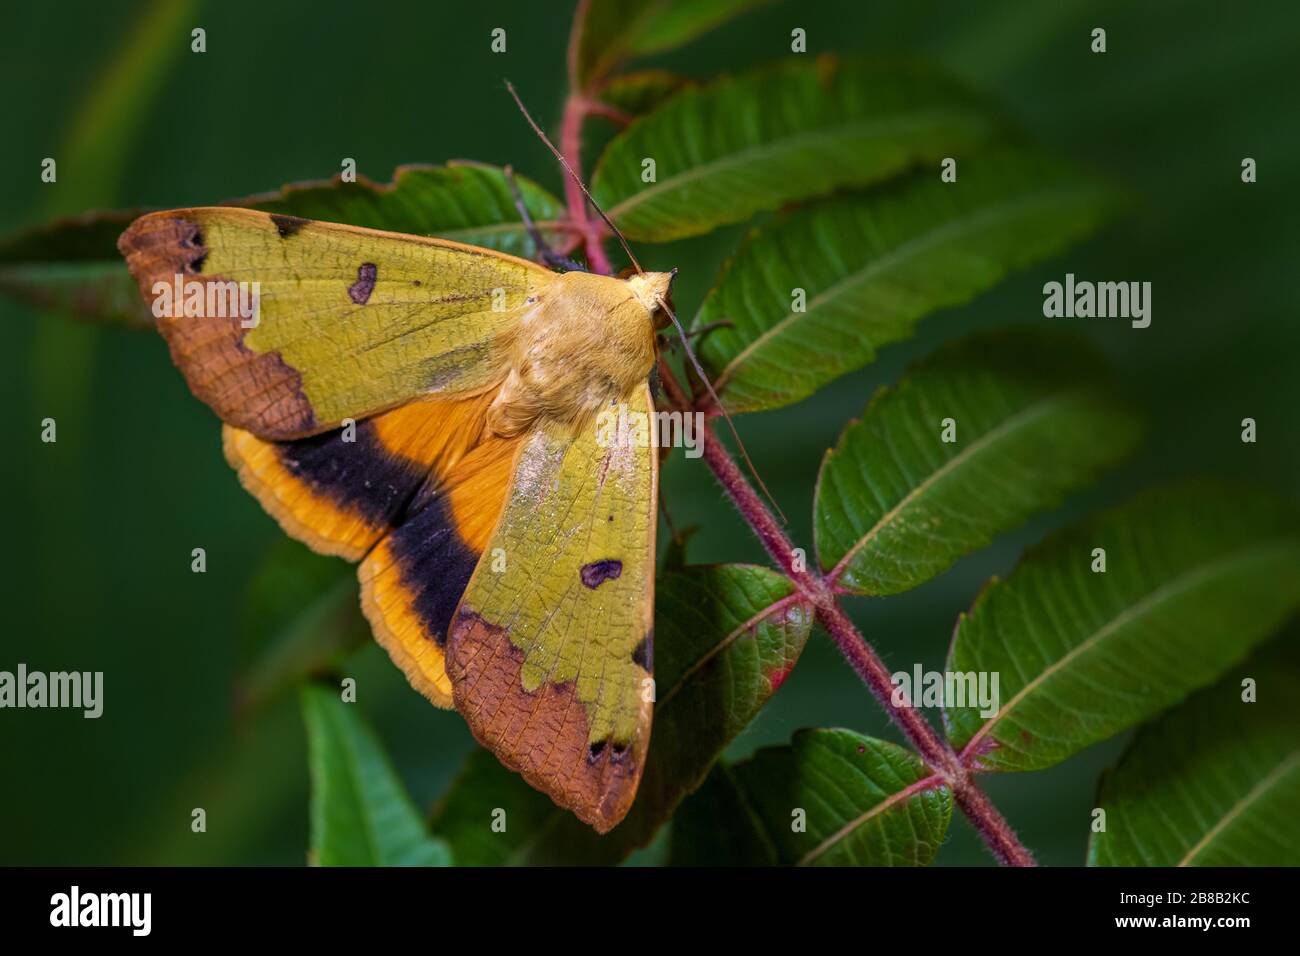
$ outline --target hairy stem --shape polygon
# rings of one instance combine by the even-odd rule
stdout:
[[[704,460],[774,561],[794,581],[814,609],[819,622],[883,708],[939,778],[952,787],[957,802],[1001,864],[1032,867],[1034,859],[943,738],[910,702],[895,703],[894,688],[887,667],[846,615],[829,583],[818,572],[806,570],[806,561],[797,561],[793,544],[710,427],[704,442]],[[659,369],[671,402],[683,396],[671,372],[662,362]]]
[[[968,774],[964,774],[953,786],[955,798],[958,804],[998,861],[1004,866],[1031,867],[1036,865],[1034,858],[986,795]]]
[[[710,427],[704,441],[704,459],[747,523],[754,531],[770,555],[792,579],[815,609],[817,619],[874,696],[932,768],[950,777],[963,772],[959,761],[914,707],[893,704],[893,686],[888,668],[862,637],[839,605],[830,587],[820,574],[807,570],[806,559],[796,560],[796,549]]]
[[[819,622],[886,712],[939,777],[952,787],[956,800],[999,861],[1005,865],[1033,866],[1033,857],[972,778],[955,753],[911,703],[895,704],[894,687],[887,667],[845,614],[829,582],[815,570],[808,570],[805,554],[798,551],[710,427],[704,442],[704,460],[771,557],[794,582],[812,606]],[[671,404],[689,409],[690,405],[667,363],[659,362],[660,377]]]
[[[895,702],[895,690],[888,668],[857,630],[838,603],[833,599],[817,607],[817,619],[882,707],[931,767],[952,782],[963,773],[959,761],[910,701],[900,705]]]

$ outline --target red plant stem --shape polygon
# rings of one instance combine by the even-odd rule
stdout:
[[[932,727],[910,702],[900,705],[894,703],[894,687],[889,670],[881,659],[862,637],[838,603],[833,599],[817,607],[817,618],[842,653],[885,710],[932,768],[951,782],[962,775],[962,769],[952,752],[937,736]]]
[[[887,667],[847,617],[829,584],[819,573],[796,567],[794,546],[710,427],[704,441],[704,460],[772,558],[798,586],[815,611],[817,619],[880,704],[935,773],[953,789],[956,800],[1002,865],[1035,866],[1033,857],[972,778],[955,753],[911,704],[894,704],[894,687]],[[669,369],[661,362],[660,373],[671,401],[683,396]]]
[[[1031,853],[1023,845],[1014,831],[982,790],[967,773],[953,784],[954,796],[958,804],[1000,864],[1005,866],[1032,867],[1037,865]]]
[[[999,861],[1004,865],[1033,866],[1033,857],[979,787],[954,752],[912,705],[894,703],[894,686],[887,667],[850,621],[838,602],[832,586],[817,570],[807,570],[806,560],[796,561],[796,548],[710,427],[704,439],[703,459],[774,561],[794,582],[814,609],[817,619],[880,704],[935,773],[952,788],[957,801]],[[682,409],[691,406],[670,368],[662,359],[659,364],[660,379],[671,404]]]
[[[703,458],[770,555],[795,582],[815,610],[818,619],[847,660],[879,702],[930,765],[937,771],[951,777],[962,772],[960,764],[949,748],[939,741],[931,727],[912,706],[900,707],[892,703],[894,687],[887,667],[860,635],[840,606],[826,581],[819,574],[806,570],[806,560],[796,563],[794,546],[716,436],[715,430],[710,428],[704,439]]]
[[[607,275],[613,272],[612,265],[603,247],[603,231],[593,227],[594,223],[589,217],[585,198],[579,184],[570,176],[565,182],[565,195],[570,219],[583,234],[588,263],[592,270]],[[583,96],[571,95],[566,102],[562,121],[560,150],[576,174],[581,177],[581,135],[583,123],[590,112],[590,101]]]

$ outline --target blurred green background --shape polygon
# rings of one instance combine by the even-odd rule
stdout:
[[[1131,187],[1139,201],[1129,218],[1063,257],[1012,278],[970,305],[927,318],[915,339],[885,349],[878,362],[795,407],[739,420],[751,454],[788,515],[795,541],[810,546],[812,488],[822,454],[875,390],[940,341],[976,327],[1041,319],[1041,284],[1070,270],[1084,278],[1153,282],[1153,326],[1139,331],[1118,320],[1058,320],[1093,336],[1118,365],[1151,424],[1143,453],[1099,487],[904,597],[851,603],[853,616],[893,669],[940,668],[953,623],[988,576],[1007,572],[1024,546],[1085,510],[1118,499],[1158,477],[1196,472],[1245,475],[1294,494],[1300,469],[1300,360],[1296,284],[1300,128],[1295,103],[1300,6],[1290,2],[898,2],[773,3],[655,63],[701,78],[786,54],[792,26],[807,29],[810,50],[915,54],[932,59],[994,95],[1037,139]],[[4,529],[2,668],[104,670],[105,715],[93,721],[73,711],[0,711],[0,864],[302,863],[307,840],[305,741],[293,694],[252,720],[233,715],[233,685],[250,652],[243,610],[254,571],[283,537],[222,462],[217,419],[187,392],[159,337],[42,314],[0,300]],[[335,174],[346,155],[379,182],[398,164],[464,158],[511,164],[560,192],[560,173],[511,105],[500,80],[507,75],[552,129],[564,94],[564,53],[571,3],[184,2],[150,21],[153,3],[83,1],[9,5],[0,45],[5,147],[0,152],[0,230],[94,207],[196,205]],[[459,716],[430,708],[374,645],[348,660],[360,697],[418,802],[432,804],[474,746]],[[1123,748],[1119,738],[1046,772],[986,779],[990,794],[1045,864],[1081,864],[1097,775]],[[809,725],[840,725],[895,740],[899,737],[823,635],[817,635],[781,693],[730,750],[737,757]],[[760,551],[700,462],[673,457],[664,468],[665,497],[678,525],[699,525],[692,561],[763,560]],[[681,244],[637,250],[647,268],[682,266],[675,300],[688,316],[742,232],[737,227]],[[992,862],[958,814],[940,864]],[[128,46],[174,48],[150,73]],[[1238,175],[1243,156],[1258,160],[1259,183],[1245,187]],[[59,157],[58,185],[40,183],[40,160]],[[1092,27],[1108,29],[1108,53],[1088,52]],[[1239,442],[1240,419],[1259,421],[1258,444]],[[40,443],[40,420],[57,418],[58,444]],[[489,32],[506,27],[509,53],[489,52]],[[207,809],[208,833],[190,832],[190,808]],[[189,52],[191,27],[207,29],[207,53]],[[190,573],[192,548],[207,549],[207,574]]]

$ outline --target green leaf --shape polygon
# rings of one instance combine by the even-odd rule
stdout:
[[[840,586],[856,594],[889,595],[913,588],[948,568],[956,559],[988,544],[996,535],[1019,525],[1035,512],[1058,504],[1066,493],[1089,483],[1097,473],[1132,449],[1140,432],[1136,419],[1112,397],[1113,387],[1100,358],[1076,336],[1025,330],[978,334],[949,345],[912,368],[898,386],[878,392],[859,422],[852,423],[823,461],[816,493],[815,532],[820,563]],[[943,441],[943,421],[953,419],[956,441]]]
[[[274,544],[254,574],[245,599],[242,633],[248,663],[242,670],[236,692],[237,710],[243,713],[257,712],[304,678],[325,673],[370,639],[371,631],[360,610],[355,569],[335,558],[317,555],[298,542],[283,537]]]
[[[450,866],[451,855],[445,841],[430,837],[420,817],[373,732],[355,710],[355,705],[342,702],[338,689],[312,685],[303,688],[301,701],[308,734],[311,787],[311,858],[315,864],[325,866]]]
[[[458,866],[505,866],[528,862],[538,843],[563,814],[546,795],[530,787],[515,773],[505,768],[491,752],[480,748],[471,754],[448,792],[434,809],[430,828],[448,843]],[[551,862],[597,864],[601,859],[568,856]]]
[[[341,183],[337,177],[332,181],[289,185],[277,193],[257,195],[227,205],[246,206],[276,213],[418,235],[430,235],[530,258],[535,251],[517,211],[503,169],[480,163],[452,162],[444,166],[410,165],[397,168],[392,183],[377,185],[359,177],[356,183]],[[543,236],[555,236],[555,224],[567,215],[562,202],[531,180],[518,174],[514,175],[527,209]]]
[[[1122,506],[1054,536],[1028,553],[1006,581],[991,584],[958,623],[946,668],[949,672],[998,674],[1000,708],[987,718],[975,706],[944,709],[951,742],[984,770],[1031,770],[1052,766],[1084,748],[1148,718],[1211,682],[1275,629],[1300,600],[1300,517],[1293,508],[1248,488],[1195,482],[1153,489]],[[1105,573],[1091,570],[1101,558],[1094,549],[1104,549]]]
[[[141,298],[137,287],[116,249],[117,238],[130,222],[147,210],[131,209],[62,218],[0,237],[0,290],[35,307],[141,328],[153,326],[153,317]]]
[[[599,101],[618,110],[630,117],[635,117],[650,111],[690,84],[689,80],[671,72],[660,70],[646,70],[617,76],[599,90]]]
[[[952,794],[918,757],[899,746],[842,729],[818,729],[797,731],[790,745],[761,749],[747,760],[719,771],[702,792],[699,806],[694,797],[674,824],[673,863],[698,862],[682,845],[708,826],[725,826],[724,833],[705,838],[712,858],[724,865],[751,865],[760,861],[800,865],[908,866],[929,865],[943,840],[951,818]]]
[[[138,287],[121,261],[102,260],[87,263],[37,262],[0,265],[0,289],[16,299],[39,309],[141,329],[153,327],[153,317],[141,298]]]
[[[584,19],[575,27],[578,31],[576,51],[571,51],[572,86],[576,89],[587,89],[602,80],[627,59],[663,52],[682,45],[767,0],[591,0]]]
[[[666,241],[704,233],[718,226],[747,219],[755,213],[850,186],[862,186],[887,178],[914,164],[952,154],[965,155],[993,134],[995,122],[984,107],[950,80],[927,69],[909,64],[802,59],[683,91],[615,137],[601,156],[592,178],[592,195],[631,240]],[[643,182],[643,160],[655,160],[655,181]]]
[[[670,832],[669,866],[709,867],[718,866],[743,867],[773,866],[779,863],[777,850],[765,833],[761,824],[753,815],[736,779],[733,768],[721,760],[714,767],[700,788],[686,799],[674,815]]]
[[[1300,656],[1292,633],[1289,641],[1272,644],[1211,688],[1201,691],[1139,732],[1115,768],[1102,777],[1100,805],[1105,812],[1106,830],[1092,835],[1087,861],[1093,866],[1293,866],[1300,858],[1300,711]],[[1258,700],[1243,702],[1243,679],[1253,679]]]
[[[941,183],[936,170],[919,173],[895,187],[832,200],[781,216],[752,232],[704,302],[693,323],[697,328],[726,318],[733,326],[710,333],[700,344],[700,355],[724,404],[733,413],[779,407],[800,400],[841,375],[871,362],[881,346],[910,336],[920,318],[939,309],[964,303],[1004,278],[1009,271],[1047,258],[1094,229],[1115,207],[1116,194],[1056,161],[1033,152],[1003,150],[962,159],[957,183]]]
[[[405,166],[398,169],[391,184],[375,184],[361,177],[354,183],[333,181],[290,185],[275,193],[260,194],[224,203],[275,213],[419,235],[431,235],[528,257],[534,253],[501,169],[476,163],[452,163],[445,166]],[[0,237],[0,289],[40,307],[68,307],[81,316],[151,328],[154,322],[116,248],[117,237],[142,210],[100,212],[59,221]],[[563,203],[528,178],[515,176],[526,205],[544,236],[556,236],[555,223],[565,217]]]
[[[555,810],[540,824],[525,793],[514,798],[528,824],[515,830],[510,840],[490,851],[515,863],[611,863],[649,843],[688,792],[698,787],[721,752],[763,707],[796,662],[811,629],[812,613],[786,577],[768,569],[750,565],[695,566],[663,576],[657,583],[655,654],[656,701],[649,754],[636,801],[626,819],[603,839],[566,811]],[[528,789],[515,775],[505,782],[481,761],[459,781],[447,799],[449,807],[481,807],[507,788]],[[488,818],[471,810],[471,834],[451,831],[445,817],[438,817],[438,831],[449,835],[457,851],[470,846],[470,860],[486,856],[476,848]]]
[[[656,693],[651,746],[637,800],[619,832],[638,846],[648,842],[686,794],[698,787],[723,749],[752,721],[789,674],[802,651],[811,630],[813,613],[786,576],[762,567],[738,564],[690,567],[664,576],[656,584],[655,684]]]

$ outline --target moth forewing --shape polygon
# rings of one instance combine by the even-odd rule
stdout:
[[[651,444],[621,443],[606,448],[590,425],[574,433],[567,424],[551,421],[525,438],[507,500],[489,547],[509,556],[504,573],[480,559],[450,626],[446,661],[458,709],[464,714],[475,736],[508,766],[603,833],[618,823],[633,803],[650,735],[652,699],[644,690],[651,673],[653,574],[658,456]],[[652,408],[648,387],[642,383],[620,398],[637,413],[648,416]]]
[[[429,394],[463,396],[495,386],[508,366],[508,333],[517,326],[520,313],[557,277],[528,260],[459,243],[225,207],[162,211],[136,219],[117,242],[147,302],[154,302],[156,288],[257,285],[256,321],[237,315],[208,315],[204,309],[159,317],[158,324],[193,392],[228,423],[266,439],[300,438],[337,428],[345,418],[361,419]]]

